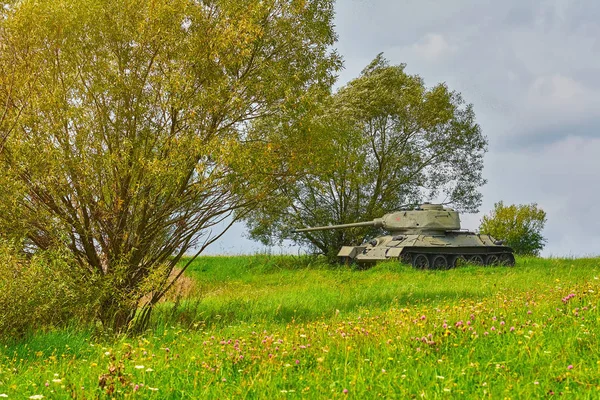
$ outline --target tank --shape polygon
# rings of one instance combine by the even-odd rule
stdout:
[[[377,237],[359,246],[343,246],[337,256],[344,262],[356,262],[360,264],[375,263],[382,260],[397,259],[420,269],[449,269],[464,263],[483,265],[499,265],[514,266],[515,260],[512,249],[490,235],[478,234],[461,229],[459,212],[439,204],[425,203],[411,210],[396,211],[370,221],[338,225],[295,229],[297,233],[335,229],[343,229],[357,227],[379,227],[390,234]]]

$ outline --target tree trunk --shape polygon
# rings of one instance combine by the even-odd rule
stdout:
[[[121,296],[110,295],[101,302],[99,313],[99,318],[105,328],[111,329],[114,333],[121,333],[129,331],[137,311],[137,305],[128,298],[125,298]]]

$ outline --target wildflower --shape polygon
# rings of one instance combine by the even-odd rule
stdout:
[[[513,325],[510,329],[511,333],[512,332],[516,329],[515,328]]]
[[[226,382],[226,378],[222,378],[222,381],[225,382]]]
[[[295,361],[296,365],[300,364],[300,360],[296,359],[298,360]]]
[[[532,311],[530,310],[528,310],[527,314],[532,314]]]
[[[47,380],[44,385],[47,387],[49,386],[49,382]]]
[[[52,380],[52,382],[57,383],[61,383],[62,381],[62,379],[56,378]]]
[[[149,390],[153,391],[157,391],[160,389],[156,388],[148,387]]]
[[[348,389],[344,388],[343,391],[344,394],[347,394],[348,393]]]
[[[136,384],[133,389],[134,393],[135,392],[139,390],[139,386],[140,385]]]
[[[28,398],[34,400],[42,399],[46,396],[40,395],[33,395]]]
[[[540,382],[536,381],[535,380],[534,385],[539,385],[539,383]]]
[[[146,368],[142,365],[137,365],[136,364],[135,369],[143,369]]]
[[[570,365],[566,368],[570,370],[573,369],[573,365]]]
[[[485,337],[486,336],[490,334],[486,331],[487,332],[484,332]]]
[[[2,398],[6,398],[9,396],[7,394],[1,393],[0,396]]]

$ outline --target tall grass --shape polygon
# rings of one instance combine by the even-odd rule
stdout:
[[[194,262],[187,274],[191,285],[185,298],[162,304],[154,317],[153,328],[141,336],[99,340],[86,331],[74,329],[36,335],[24,342],[0,348],[0,392],[14,399],[43,394],[47,398],[289,398],[534,398],[564,395],[571,398],[597,398],[600,393],[600,337],[600,259],[518,259],[516,268],[466,267],[448,271],[418,271],[396,263],[383,263],[365,271],[328,266],[317,259],[258,256],[254,257],[202,257]]]

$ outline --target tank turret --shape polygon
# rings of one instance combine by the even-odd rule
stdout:
[[[399,211],[387,214],[380,218],[377,218],[372,221],[317,227],[297,229],[295,232],[307,232],[334,229],[342,229],[356,227],[365,227],[367,226],[380,227],[387,231],[395,233],[416,234],[434,234],[451,230],[460,230],[460,220],[458,212],[451,209],[443,207],[442,205],[426,203],[412,210]]]
[[[388,231],[390,235],[380,236],[360,246],[343,246],[338,255],[342,260],[363,263],[371,263],[388,259],[399,259],[409,263],[418,268],[432,268],[441,269],[452,268],[463,262],[485,265],[515,265],[513,250],[491,236],[478,234],[461,230],[459,212],[439,204],[425,203],[411,210],[396,211],[370,221],[296,229],[296,233],[359,227],[377,227]]]

